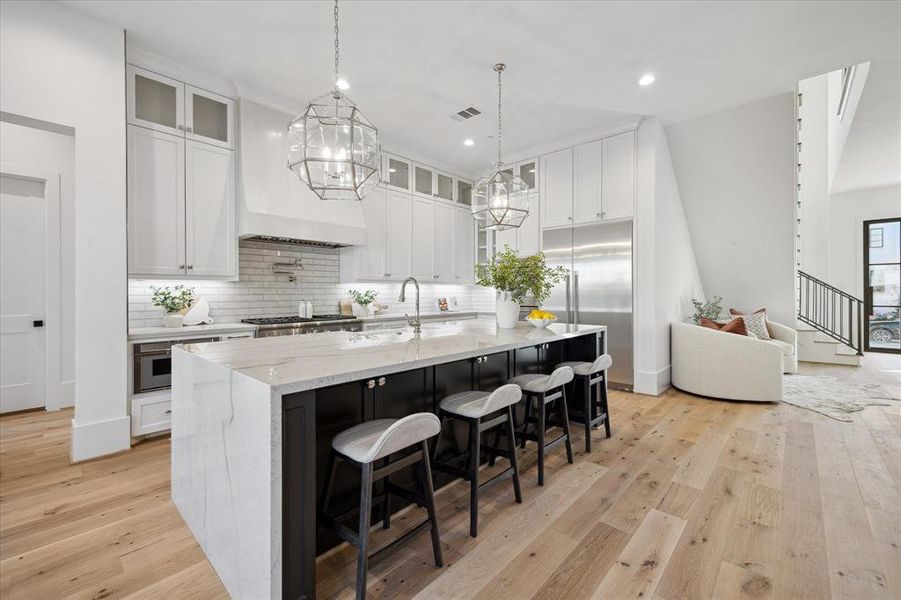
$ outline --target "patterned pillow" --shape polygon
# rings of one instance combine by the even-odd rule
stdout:
[[[758,338],[762,340],[767,340],[771,339],[767,328],[766,309],[762,308],[750,314],[744,313],[733,308],[730,308],[730,314],[740,317],[744,322],[747,331],[752,333]]]

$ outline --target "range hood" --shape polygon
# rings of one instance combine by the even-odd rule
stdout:
[[[310,190],[286,167],[287,143],[285,128],[294,116],[242,98],[239,103],[239,164],[237,181],[238,229],[239,238],[338,247],[366,244],[366,230],[360,203],[351,201],[323,201]]]

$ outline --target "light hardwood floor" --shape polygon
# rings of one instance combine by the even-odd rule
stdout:
[[[509,485],[498,485],[483,495],[479,538],[468,537],[468,492],[461,482],[438,493],[445,568],[433,568],[427,535],[371,564],[369,590],[372,598],[656,598],[901,598],[901,405],[868,408],[851,423],[842,423],[796,407],[710,401],[672,390],[658,398],[616,392],[611,395],[614,438],[606,441],[598,431],[593,453],[586,456],[580,438],[576,443],[576,465],[566,465],[561,448],[549,458],[547,486],[536,486],[533,449],[523,454],[524,504],[515,505]],[[145,442],[121,455],[76,465],[67,464],[71,411],[31,413],[0,417],[0,595],[4,598],[220,598],[227,594],[169,499],[169,441],[165,438]],[[355,553],[345,547],[319,559],[320,597],[352,597]],[[804,370],[843,377],[876,377],[890,385],[901,384],[901,358],[869,359],[865,369],[804,366]],[[388,532],[376,530],[376,537],[393,536],[422,516],[414,509],[397,518]]]

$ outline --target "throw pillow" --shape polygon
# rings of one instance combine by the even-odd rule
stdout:
[[[747,335],[747,331],[743,319],[739,318],[735,318],[724,324],[719,323],[705,317],[701,317],[699,324],[703,327],[714,329],[719,331],[741,335]]]
[[[744,322],[747,331],[751,332],[758,338],[762,340],[767,340],[771,339],[767,328],[766,309],[762,308],[750,314],[742,312],[734,308],[730,308],[730,314],[741,318]]]

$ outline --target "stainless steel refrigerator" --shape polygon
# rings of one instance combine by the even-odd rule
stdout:
[[[633,383],[632,221],[580,225],[568,228],[543,231],[543,247],[549,266],[563,265],[570,272],[565,281],[557,286],[550,297],[543,305],[546,309],[556,313],[559,319],[572,323],[606,325],[608,351],[614,362],[608,374],[610,383],[618,387],[632,389]]]

